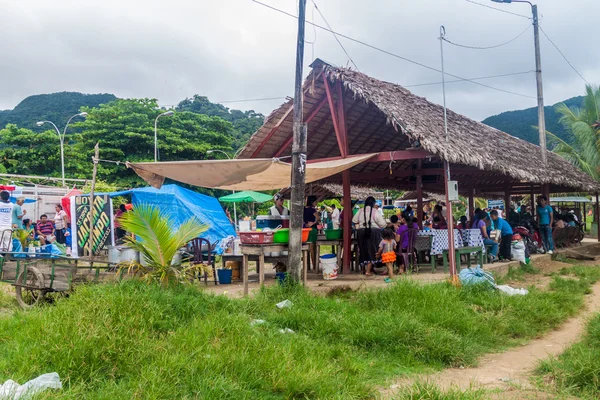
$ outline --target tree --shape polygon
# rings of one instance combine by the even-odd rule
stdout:
[[[598,141],[600,138],[599,124],[600,118],[600,88],[596,86],[586,85],[586,94],[581,108],[574,106],[570,107],[563,103],[556,106],[556,110],[560,116],[560,122],[563,126],[573,137],[573,142],[570,144],[550,132],[547,132],[551,142],[555,145],[553,151],[567,160],[571,163],[590,175],[596,180],[600,180],[600,147]]]
[[[0,129],[0,164],[5,172],[26,175],[60,176],[61,167],[60,150],[60,143],[57,133],[53,130],[48,130],[41,133],[36,133],[28,129],[20,128],[13,124],[8,124],[5,129]],[[65,143],[65,168],[69,175],[80,172],[81,166],[76,155],[77,150]],[[68,139],[76,139],[79,135],[71,135]]]
[[[80,153],[83,157],[83,161],[89,165],[95,143],[100,142],[101,158],[114,161],[127,161],[138,162],[154,160],[154,120],[163,110],[159,109],[156,99],[119,99],[96,108],[83,108],[88,114],[86,121],[78,123],[74,126],[82,131],[81,139],[77,144]],[[161,161],[188,160],[203,159],[208,149],[231,150],[232,125],[220,118],[186,112],[176,112],[173,116],[160,118],[158,124],[158,148]],[[106,182],[128,187],[138,186],[143,183],[132,170],[124,169],[124,166],[111,163],[100,163],[98,170],[98,177]]]

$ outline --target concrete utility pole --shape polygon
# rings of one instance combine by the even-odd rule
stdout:
[[[534,32],[535,61],[536,67],[537,98],[538,110],[538,120],[539,138],[541,153],[541,159],[544,166],[547,166],[547,152],[546,139],[545,118],[543,92],[540,45],[539,38],[539,25],[537,5],[525,0],[491,0],[498,3],[528,3],[531,7]]]
[[[292,146],[291,197],[289,244],[288,267],[288,276],[295,281],[300,281],[302,276],[302,266],[301,253],[302,243],[301,236],[302,232],[304,203],[307,142],[307,126],[303,121],[303,92],[302,88],[304,48],[305,18],[306,0],[299,0],[298,29],[296,58],[295,87],[293,109],[293,142]]]

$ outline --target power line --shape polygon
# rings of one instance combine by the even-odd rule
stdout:
[[[448,43],[455,46],[470,49],[483,50],[494,49],[509,44],[513,42],[519,38],[529,30],[530,26],[529,24],[528,24],[525,30],[524,30],[518,35],[512,39],[503,43],[491,46],[483,47],[472,46],[459,44],[451,41],[447,39],[444,37],[441,39]]]
[[[469,81],[478,80],[490,79],[495,78],[511,76],[522,75],[533,73],[536,71],[531,70],[529,71],[503,74],[490,76],[478,77],[474,78],[470,78]],[[418,84],[406,85],[403,86],[404,88],[417,87],[435,85],[441,84],[444,82],[440,81],[438,82],[434,82]],[[452,83],[463,82],[466,80],[461,79],[457,80],[446,81],[445,83]]]
[[[442,73],[442,71],[438,69],[385,50],[365,42],[331,30],[323,26],[306,21],[306,23],[311,24],[321,29],[335,34],[349,40],[360,44],[372,49],[405,61],[422,67],[435,72]],[[509,91],[491,86],[455,75],[446,72],[445,75],[472,83],[490,89],[505,93],[527,98],[535,99],[536,97]],[[297,19],[297,16],[256,0],[252,0],[253,2],[293,18]]]
[[[334,37],[350,61],[354,66],[356,70],[360,72],[357,66],[339,39],[336,34],[333,30],[328,22],[325,18],[323,14],[317,6],[315,1],[311,0],[314,6],[314,10],[315,8],[329,29],[333,34]],[[313,26],[314,28],[314,23]]]
[[[504,13],[520,17],[522,18],[531,19],[531,17],[516,13],[515,13],[501,9],[484,4],[476,2],[472,0],[464,0],[466,1],[473,4],[477,5],[494,10]]]
[[[248,99],[234,100],[216,101],[213,103],[222,103],[220,104],[227,103],[238,103],[242,102],[261,101],[276,100],[287,99],[287,97],[270,97],[268,98],[262,98]]]
[[[589,85],[589,83],[578,71],[571,63],[566,57],[562,51],[559,48],[550,38],[539,24],[540,31],[541,30],[544,35],[560,54],[567,63],[573,70],[585,83]]]

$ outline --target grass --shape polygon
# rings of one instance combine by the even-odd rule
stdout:
[[[115,284],[81,286],[70,298],[58,300],[55,304],[0,320],[0,380],[13,379],[21,383],[44,373],[57,371],[65,384],[62,391],[48,394],[47,398],[78,399],[183,398],[228,399],[360,399],[373,398],[379,385],[388,385],[391,378],[453,366],[472,366],[482,354],[499,350],[541,335],[578,311],[596,274],[573,269],[582,279],[566,279],[557,275],[548,291],[531,290],[530,295],[508,297],[482,287],[455,288],[445,283],[422,285],[408,281],[399,281],[386,289],[321,297],[310,294],[300,287],[273,287],[262,290],[255,298],[235,300],[200,292],[194,287],[163,288],[131,281]],[[473,393],[448,392],[452,398],[438,391],[438,398],[477,399]],[[285,299],[293,301],[293,307],[280,310],[273,305]],[[412,388],[416,397],[436,389],[425,386]],[[251,325],[253,319],[265,320],[265,324]],[[293,329],[293,334],[279,333],[284,328]]]
[[[518,267],[509,266],[508,272],[503,276],[496,279],[497,283],[502,284],[509,281],[524,281],[527,274],[534,275],[540,273],[539,269],[535,268],[533,261],[528,264],[521,263]]]
[[[428,383],[416,382],[410,387],[403,390],[397,395],[392,398],[395,400],[419,400],[423,399],[432,400],[484,400],[488,398],[488,393],[482,389],[474,389],[462,390],[454,388],[444,391],[433,385]]]
[[[585,398],[596,399],[600,398],[600,314],[597,314],[588,324],[586,330],[586,335],[582,341],[572,346],[565,352],[557,358],[550,359],[542,362],[538,368],[538,372],[547,382],[551,382],[554,388],[563,394]]]

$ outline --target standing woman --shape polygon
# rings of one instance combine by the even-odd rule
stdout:
[[[369,276],[373,275],[372,269],[374,263],[377,259],[378,248],[381,241],[381,229],[386,228],[386,221],[374,207],[376,202],[373,196],[369,196],[365,201],[365,207],[357,212],[352,221],[357,226],[357,237],[360,254],[360,266],[366,266],[366,271],[365,275]]]
[[[65,230],[67,226],[68,221],[67,220],[67,213],[63,210],[62,206],[57,204],[55,208],[56,214],[54,220],[55,233],[56,241],[61,244],[65,244]]]
[[[311,228],[308,240],[310,248],[311,259],[312,265],[316,268],[317,257],[316,250],[316,243],[318,234],[318,230],[317,225],[320,220],[320,214],[317,208],[317,197],[312,195],[307,197],[307,201],[306,205],[304,209],[303,219],[305,228]]]

